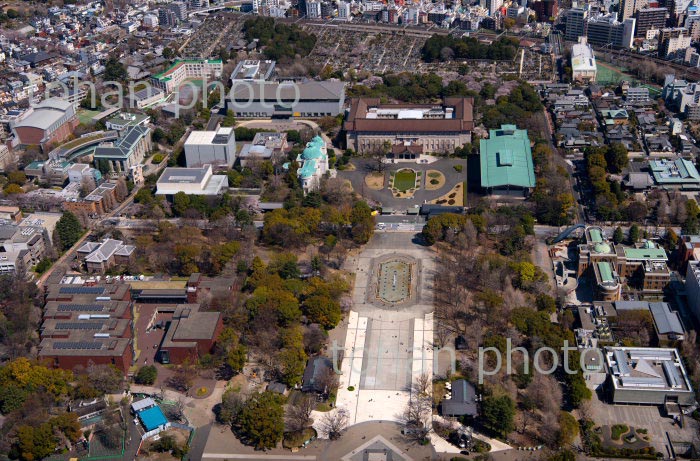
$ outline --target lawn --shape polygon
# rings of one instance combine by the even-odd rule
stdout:
[[[92,117],[94,117],[102,112],[98,110],[94,110],[80,109],[77,112],[77,117],[78,115],[79,122],[85,125],[89,125],[93,123]]]
[[[416,174],[413,170],[407,169],[403,169],[395,172],[393,183],[393,187],[398,190],[404,192],[410,189],[415,188],[416,180]]]

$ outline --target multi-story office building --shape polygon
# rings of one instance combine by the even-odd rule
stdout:
[[[559,11],[558,2],[557,0],[541,0],[529,3],[529,8],[535,12],[537,21],[540,22],[551,22],[553,18],[557,17]]]
[[[666,18],[668,11],[666,8],[646,8],[636,11],[636,26],[635,37],[640,38],[646,38],[648,31],[655,29],[660,30],[664,28],[666,23]]]
[[[659,42],[659,57],[671,60],[676,59],[680,56],[684,57],[687,49],[690,47],[691,39],[686,28],[665,28],[661,30]]]
[[[586,30],[588,11],[580,8],[572,8],[566,12],[566,20],[565,39],[568,41],[577,41],[579,37],[586,36]]]
[[[587,37],[590,44],[597,46],[610,46],[616,48],[631,48],[634,37],[635,19],[631,18],[626,19],[622,22],[618,22],[613,14],[606,16],[598,16],[589,19],[587,26]]]

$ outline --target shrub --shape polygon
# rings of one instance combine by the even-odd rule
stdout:
[[[154,384],[157,378],[157,368],[153,365],[149,365],[141,368],[138,372],[135,377],[135,381],[137,384],[150,385]]]
[[[454,165],[453,168],[454,168],[456,172],[461,173],[463,170],[463,166],[459,164],[458,165]]]
[[[154,164],[159,164],[164,160],[164,156],[162,154],[158,153],[154,155],[153,156],[151,162]]]
[[[346,389],[350,392],[352,392],[356,389],[355,388],[354,386],[350,386]]]
[[[436,179],[431,179],[429,184],[436,185],[440,182]]]
[[[620,440],[621,435],[629,431],[629,429],[627,425],[621,424],[616,424],[611,427],[611,439],[614,440]]]

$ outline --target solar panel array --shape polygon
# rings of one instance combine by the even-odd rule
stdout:
[[[104,322],[64,322],[62,323],[58,323],[55,328],[58,330],[98,330],[102,328]]]
[[[101,294],[105,291],[103,287],[89,287],[81,286],[77,287],[68,286],[62,287],[58,290],[62,294]]]
[[[64,342],[54,342],[53,347],[55,349],[70,349],[93,350],[97,350],[101,349],[103,344],[98,342],[90,342],[76,341],[74,342],[66,341]]]
[[[65,312],[73,312],[86,311],[99,312],[103,311],[104,307],[103,305],[91,304],[60,304],[57,309],[58,311]]]

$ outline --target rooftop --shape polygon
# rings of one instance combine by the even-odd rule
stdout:
[[[695,166],[691,161],[684,159],[668,160],[663,159],[659,160],[652,160],[649,162],[652,175],[657,184],[678,184],[682,183],[691,184],[700,184],[700,175]]]
[[[526,188],[531,188],[535,186],[535,177],[529,138],[526,130],[518,130],[515,125],[502,125],[500,129],[490,130],[489,138],[480,141],[481,169],[481,179],[482,187],[487,188],[507,186],[514,186]]]
[[[351,101],[350,113],[344,126],[347,131],[376,132],[462,132],[472,130],[474,126],[473,113],[473,98],[446,98],[442,104],[382,104],[379,98],[358,98]],[[445,118],[447,114],[451,114],[449,118]]]
[[[127,129],[115,142],[102,144],[96,147],[94,154],[94,159],[103,158],[127,158],[131,155],[133,150],[140,140],[149,135],[150,131],[150,128],[139,125],[135,125],[127,128]]]
[[[221,127],[214,131],[192,131],[185,142],[185,146],[190,145],[199,145],[222,144],[228,144],[229,140],[234,136],[234,129],[230,127]]]

